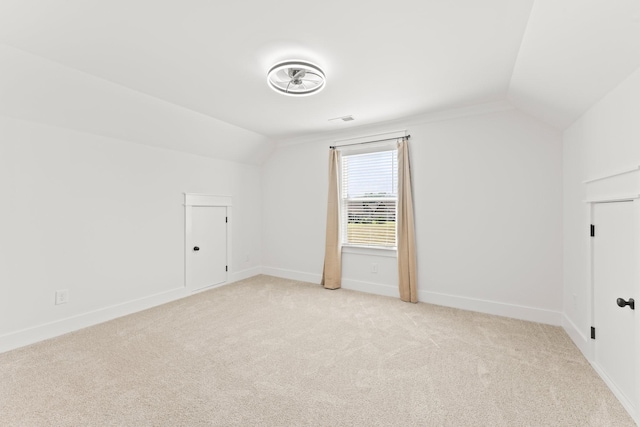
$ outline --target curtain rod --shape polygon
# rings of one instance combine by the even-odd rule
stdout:
[[[378,140],[362,142],[358,143],[346,144],[335,146],[331,146],[328,148],[334,149],[336,148],[350,146],[367,144],[385,141],[391,140],[395,140],[403,138],[409,139],[412,135],[407,135],[403,137],[398,137],[382,139]]]

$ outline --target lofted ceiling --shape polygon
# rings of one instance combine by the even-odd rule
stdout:
[[[620,83],[640,66],[640,0],[535,0],[515,65],[508,96],[511,102],[522,110],[560,129],[568,127],[591,106]]]
[[[222,142],[234,142],[240,150],[221,157],[258,163],[272,142],[408,117],[506,100],[537,118],[562,130],[640,65],[640,0],[376,0],[324,1],[310,6],[296,0],[227,2],[206,0],[114,0],[102,2],[79,0],[0,0],[0,114],[213,156]],[[311,97],[295,98],[278,95],[266,85],[266,72],[275,62],[291,58],[310,61],[322,66],[327,76],[327,89]],[[347,123],[328,119],[352,114],[355,120]]]

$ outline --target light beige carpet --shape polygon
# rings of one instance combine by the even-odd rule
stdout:
[[[259,276],[21,349],[0,354],[0,426],[590,426],[634,426],[628,415],[560,328],[425,304],[408,304],[395,299],[344,290],[330,291],[308,283]]]

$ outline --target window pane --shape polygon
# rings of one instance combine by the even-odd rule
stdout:
[[[395,150],[391,151],[387,151],[347,156],[343,156],[343,197],[348,198],[352,198],[378,196],[397,196],[397,155]]]
[[[345,244],[392,247],[396,246],[396,214],[397,192],[397,150],[392,150],[356,155],[342,155],[342,201],[343,223],[343,240]]]

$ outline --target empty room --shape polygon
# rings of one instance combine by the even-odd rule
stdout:
[[[633,299],[640,297],[640,0],[507,0],[289,1],[118,0],[98,2],[75,0],[0,0],[0,426],[632,426],[640,424],[640,322]]]

